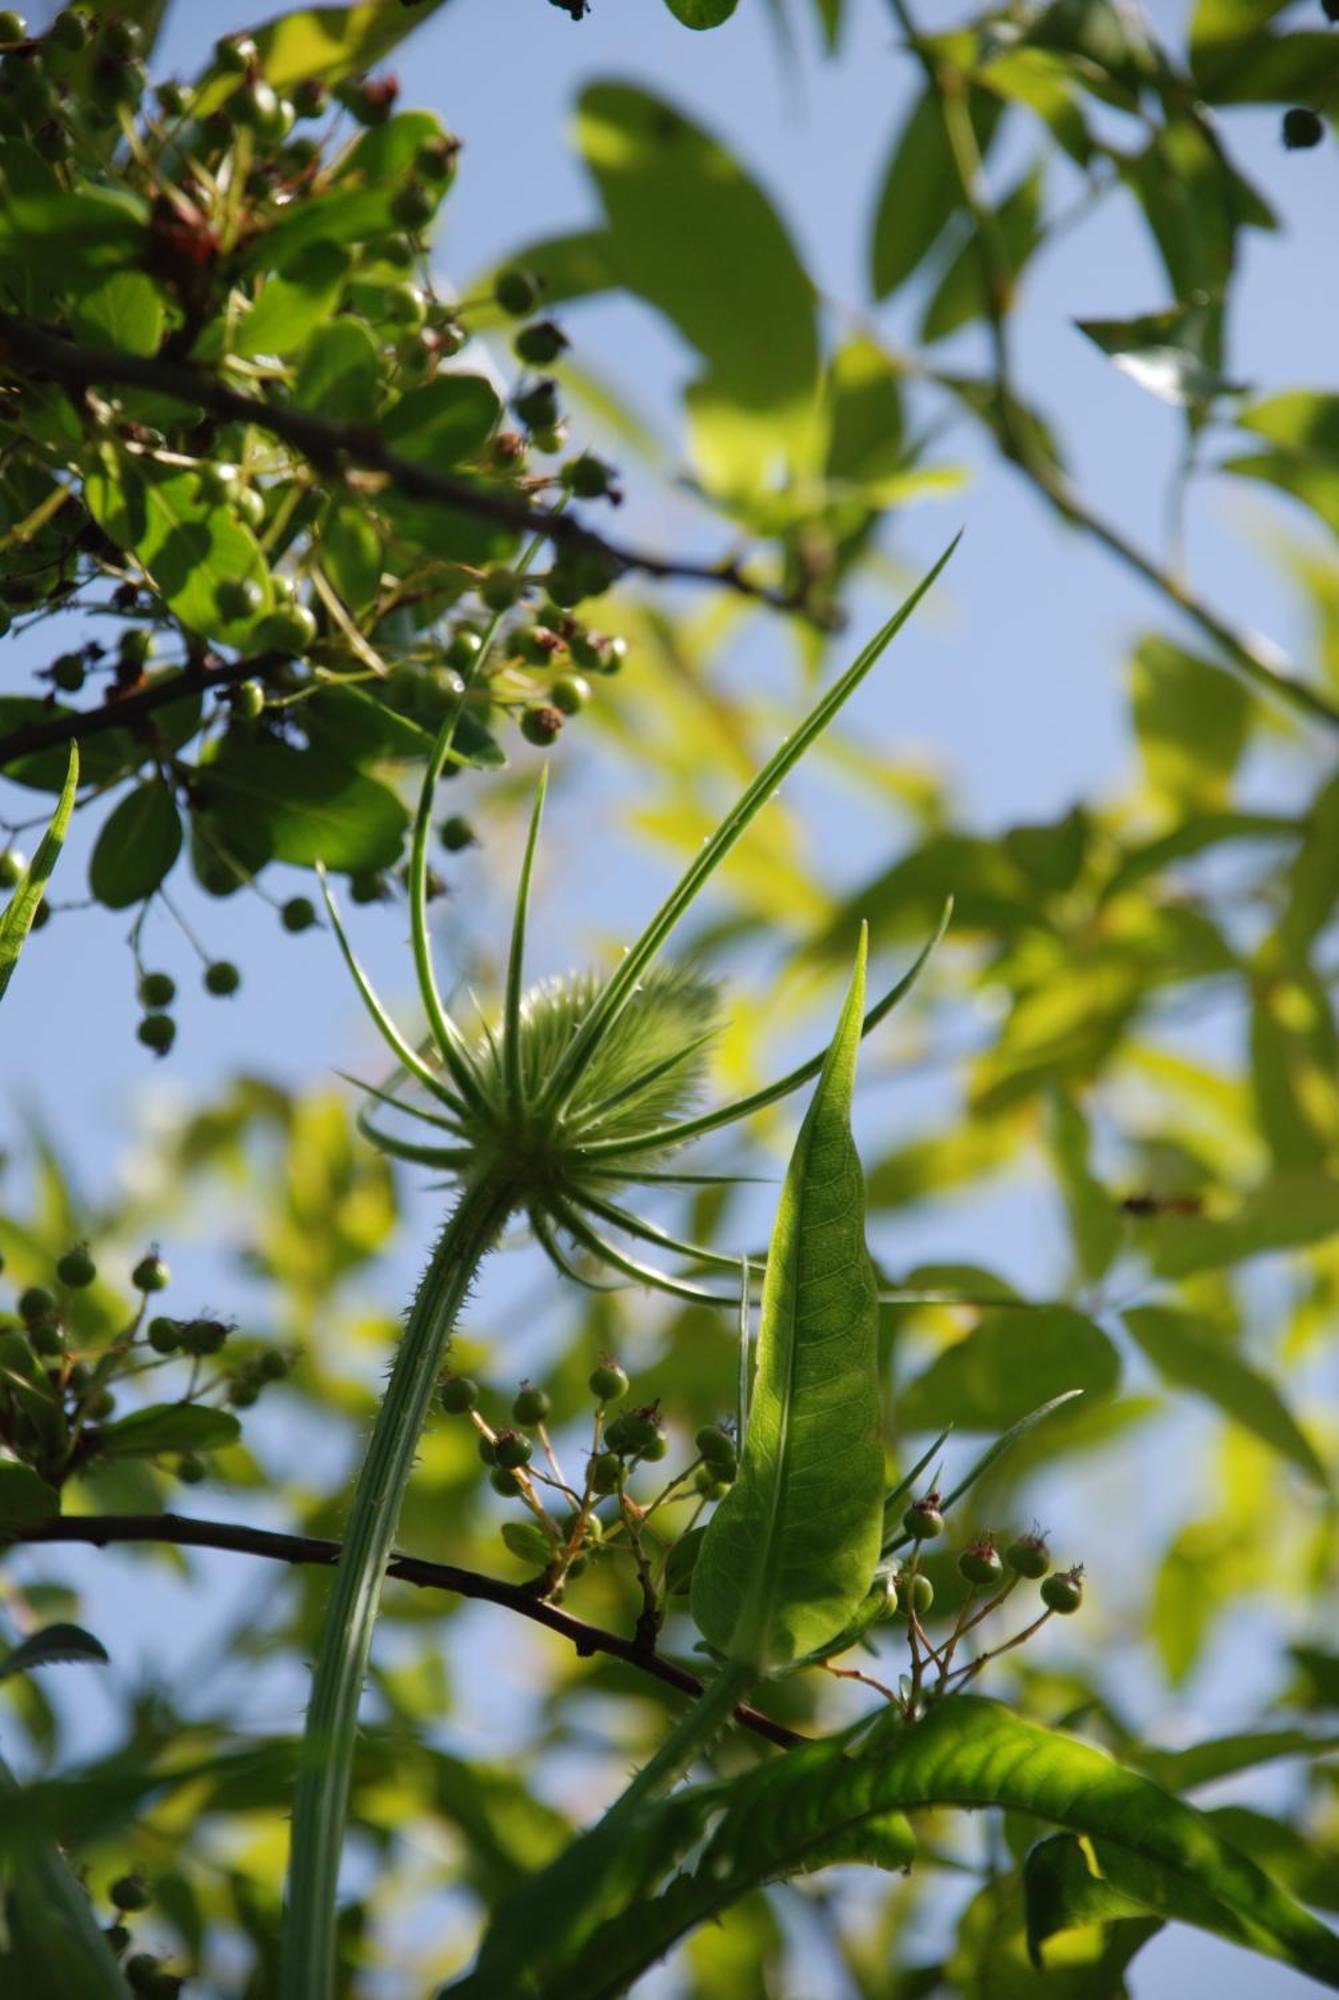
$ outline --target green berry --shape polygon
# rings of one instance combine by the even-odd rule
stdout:
[[[533,274],[521,269],[514,269],[498,274],[494,284],[494,295],[497,303],[508,316],[519,318],[531,312],[538,302],[541,288],[539,280]]]
[[[213,1356],[224,1348],[231,1330],[225,1322],[202,1318],[179,1325],[180,1342],[182,1349],[189,1355],[196,1357]]]
[[[380,293],[380,317],[389,324],[413,330],[422,328],[426,317],[426,300],[420,288],[407,282],[385,286]]]
[[[267,1383],[273,1383],[286,1379],[290,1372],[289,1358],[277,1350],[271,1349],[260,1356],[256,1364],[257,1372],[260,1380]]]
[[[441,1409],[450,1414],[465,1414],[477,1407],[480,1399],[479,1385],[468,1376],[450,1376],[441,1384],[438,1394]]]
[[[548,703],[524,710],[520,724],[521,732],[527,741],[537,747],[548,747],[556,740],[563,726],[563,714],[558,708]]]
[[[228,1401],[231,1406],[239,1409],[253,1407],[259,1400],[260,1388],[257,1382],[246,1378],[239,1378],[230,1383],[228,1390]]]
[[[245,74],[260,60],[256,43],[249,36],[240,34],[221,37],[214,45],[215,62],[220,69],[231,74]]]
[[[249,485],[239,488],[234,501],[235,510],[242,522],[252,530],[258,530],[264,522],[266,509],[263,494],[256,488]]]
[[[58,1303],[54,1294],[45,1287],[35,1285],[25,1288],[17,1300],[17,1308],[20,1318],[29,1326],[52,1319],[56,1316]]]
[[[161,110],[166,117],[173,119],[184,117],[189,111],[194,100],[194,92],[191,86],[176,80],[167,80],[157,86],[155,95]]]
[[[255,721],[261,716],[266,705],[266,694],[262,682],[250,679],[238,685],[233,698],[233,705],[236,714],[245,721]]]
[[[423,141],[416,150],[413,163],[415,170],[423,180],[443,184],[452,179],[460,143],[444,136],[433,136]]]
[[[293,604],[278,609],[266,619],[259,635],[265,645],[301,658],[310,648],[317,636],[318,628],[315,616],[305,605]]]
[[[909,1605],[920,1619],[931,1609],[934,1599],[933,1586],[929,1578],[918,1571],[912,1575],[899,1576],[896,1585],[896,1598],[899,1611],[905,1616],[909,1615]]]
[[[64,1341],[60,1328],[54,1321],[44,1320],[30,1325],[27,1330],[28,1340],[34,1352],[44,1357],[55,1357],[64,1351]]]
[[[460,628],[454,633],[445,653],[445,659],[448,666],[462,673],[469,673],[482,649],[482,638],[478,633],[468,628]]]
[[[1019,1537],[1005,1549],[1005,1561],[1014,1572],[1025,1579],[1037,1580],[1045,1576],[1050,1566],[1049,1552],[1043,1539],[1035,1534]]]
[[[510,609],[518,600],[524,587],[523,579],[510,569],[498,569],[490,572],[485,576],[479,588],[480,598],[490,610],[499,612]]]
[[[204,1480],[207,1475],[207,1463],[199,1454],[187,1453],[182,1455],[176,1460],[175,1471],[178,1479],[187,1484],[197,1484]]]
[[[431,220],[435,212],[435,201],[425,186],[417,180],[409,180],[392,197],[390,212],[393,220],[401,227],[410,231],[420,230]]]
[[[70,53],[78,53],[86,46],[89,38],[89,25],[85,16],[74,8],[63,8],[54,18],[48,31],[49,37],[54,44]]]
[[[550,1411],[550,1399],[544,1391],[523,1381],[512,1403],[512,1417],[517,1424],[529,1427],[544,1423]]]
[[[117,1923],[104,1927],[102,1934],[114,1956],[119,1957],[128,1947],[132,1940],[132,1935],[127,1925]]]
[[[150,1904],[151,1898],[142,1878],[133,1874],[118,1878],[111,1885],[108,1893],[113,1906],[121,1911],[132,1912],[143,1910]]]
[[[350,877],[349,889],[351,900],[357,905],[366,905],[384,900],[389,893],[386,877],[374,871],[358,871]]]
[[[513,339],[513,350],[519,359],[528,365],[541,367],[551,364],[570,344],[559,326],[551,320],[535,322],[519,331]]]
[[[609,1448],[625,1456],[647,1456],[663,1436],[657,1404],[621,1411],[606,1429],[606,1441]]]
[[[494,1491],[505,1497],[513,1497],[521,1491],[520,1483],[513,1471],[500,1465],[494,1465],[489,1475],[489,1482]]]
[[[477,1437],[476,1449],[481,1462],[487,1466],[494,1466],[496,1462],[496,1446],[493,1438],[481,1432]]]
[[[544,378],[515,396],[512,405],[518,417],[531,430],[547,428],[555,424],[558,418],[557,385],[551,378]]]
[[[591,1373],[588,1386],[593,1396],[602,1404],[615,1400],[625,1394],[629,1386],[629,1379],[626,1373],[616,1361],[606,1357]]]
[[[94,1421],[103,1421],[112,1416],[116,1408],[116,1397],[110,1389],[104,1387],[97,1390],[84,1404],[85,1413]]]
[[[132,1283],[136,1289],[145,1294],[156,1293],[166,1289],[170,1281],[170,1271],[163,1259],[155,1253],[150,1253],[138,1261],[132,1272]]]
[[[208,993],[218,997],[227,997],[236,993],[241,983],[241,975],[237,966],[230,961],[216,961],[206,966],[203,983]]]
[[[958,1569],[964,1580],[977,1587],[990,1587],[999,1583],[1004,1574],[1004,1564],[992,1542],[984,1539],[971,1543],[958,1557]]]
[[[590,1467],[591,1488],[594,1493],[603,1496],[617,1492],[622,1476],[622,1465],[619,1456],[613,1452],[605,1451],[593,1457]]]
[[[219,616],[226,622],[240,621],[253,617],[260,609],[264,601],[264,593],[261,587],[253,578],[229,578],[219,582],[215,592],[215,601]]]
[[[657,1431],[641,1449],[639,1455],[645,1462],[659,1462],[667,1456],[670,1442],[663,1431]]]
[[[1285,112],[1282,123],[1282,137],[1285,148],[1289,150],[1310,149],[1320,144],[1324,136],[1324,124],[1319,115],[1310,107],[1294,107]]]
[[[64,693],[77,693],[82,689],[86,676],[85,664],[80,654],[68,653],[60,656],[52,663],[51,676],[54,685]]]
[[[1065,1572],[1056,1572],[1042,1580],[1040,1594],[1048,1609],[1061,1615],[1071,1615],[1080,1609],[1083,1598],[1083,1570],[1077,1567]]]
[[[172,1047],[176,1034],[176,1025],[171,1015],[156,1011],[145,1014],[137,1029],[137,1036],[141,1043],[159,1056],[165,1056]]]
[[[698,1468],[694,1476],[694,1488],[704,1497],[713,1501],[719,1501],[729,1490],[729,1482],[718,1477],[712,1467],[705,1465]]]
[[[444,848],[451,853],[460,852],[476,843],[476,836],[468,820],[458,815],[452,815],[442,822],[439,828],[439,837]]]
[[[603,460],[591,453],[584,453],[562,467],[561,477],[565,486],[577,499],[593,499],[603,497],[611,491],[614,470]]]
[[[182,1330],[178,1321],[163,1315],[159,1315],[150,1319],[146,1331],[146,1338],[153,1351],[161,1355],[167,1355],[180,1351],[182,1344]]]
[[[143,666],[154,653],[154,636],[146,626],[128,628],[121,636],[118,649],[122,660],[128,664]]]
[[[932,1539],[942,1533],[944,1522],[938,1505],[939,1495],[933,1493],[917,1501],[903,1515],[903,1530],[916,1541]]]
[[[589,702],[591,695],[590,683],[581,674],[569,673],[560,676],[551,684],[548,692],[551,703],[566,716],[572,716],[580,712]]]
[[[282,925],[289,933],[300,934],[313,926],[318,918],[312,900],[304,896],[289,898],[283,905],[280,912]]]
[[[15,887],[23,877],[27,866],[26,857],[19,851],[14,849],[0,850],[0,889]]]
[[[170,1005],[176,996],[176,983],[169,974],[159,971],[148,971],[141,976],[138,988],[139,999],[146,1008],[159,1009]]]
[[[329,93],[324,83],[317,79],[309,78],[295,83],[292,93],[292,102],[296,115],[301,118],[314,118],[322,115],[329,101]]]
[[[700,1428],[695,1435],[695,1446],[699,1455],[710,1465],[733,1463],[737,1456],[736,1444],[732,1436],[721,1426],[710,1424]]]
[[[82,1289],[92,1284],[96,1277],[96,1266],[86,1246],[79,1245],[64,1253],[57,1262],[56,1271],[60,1283],[68,1289]]]
[[[27,24],[24,18],[14,10],[0,10],[0,43],[18,43],[27,39]]]
[[[497,1435],[495,1442],[495,1464],[510,1470],[516,1470],[528,1464],[533,1456],[533,1449],[527,1438],[513,1431],[503,1431]]]

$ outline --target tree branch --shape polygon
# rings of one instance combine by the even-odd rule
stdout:
[[[292,656],[286,653],[268,652],[232,662],[217,659],[209,666],[191,666],[162,677],[131,694],[111,696],[95,709],[67,712],[21,726],[0,739],[0,773],[23,757],[119,729],[134,729],[159,710],[194,695],[221,692],[250,679],[261,679]]]
[[[167,1543],[249,1554],[297,1565],[335,1566],[342,1552],[337,1541],[165,1514],[62,1516],[18,1529],[6,1528],[0,1540],[8,1544],[86,1544],[98,1547],[126,1543]],[[566,1638],[581,1658],[599,1653],[613,1657],[690,1696],[700,1697],[704,1685],[696,1675],[650,1648],[582,1620],[535,1595],[533,1590],[454,1565],[396,1554],[388,1564],[386,1575],[422,1588],[436,1589],[505,1608]],[[808,1740],[745,1703],[734,1710],[737,1723],[781,1748],[792,1748]]]
[[[21,316],[0,310],[0,350],[32,372],[74,387],[128,387],[164,394],[198,406],[221,421],[253,424],[290,445],[324,473],[335,477],[350,466],[380,472],[406,497],[453,508],[526,535],[540,534],[557,548],[580,550],[602,557],[619,573],[634,571],[660,579],[713,584],[783,612],[799,612],[818,624],[831,624],[802,594],[783,591],[750,580],[733,558],[717,564],[663,556],[606,539],[572,515],[536,507],[509,493],[407,459],[390,449],[374,426],[336,422],[233,389],[218,378],[191,366],[75,343]]]

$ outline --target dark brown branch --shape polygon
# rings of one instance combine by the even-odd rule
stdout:
[[[224,691],[251,679],[261,679],[292,655],[270,652],[229,663],[219,659],[207,666],[191,666],[159,678],[133,693],[111,697],[96,708],[59,714],[21,726],[0,739],[0,772],[27,756],[122,728],[133,730],[159,710],[195,695]]]
[[[194,404],[220,420],[257,425],[296,449],[323,473],[335,477],[351,466],[382,473],[406,497],[450,507],[524,534],[540,534],[554,546],[599,555],[618,573],[636,571],[656,578],[718,585],[782,611],[799,612],[824,623],[803,597],[751,581],[733,559],[718,564],[668,557],[608,540],[571,515],[538,508],[506,492],[408,460],[390,449],[373,426],[339,423],[235,390],[214,376],[191,366],[76,344],[20,316],[0,311],[0,349],[30,372],[76,387],[145,389]]]
[[[342,1547],[335,1541],[167,1514],[58,1517],[17,1530],[5,1529],[3,1538],[10,1543],[74,1544],[163,1543],[244,1553],[293,1564],[335,1565]],[[562,1636],[582,1658],[601,1653],[621,1661],[692,1697],[702,1694],[701,1679],[653,1649],[586,1622],[535,1595],[533,1591],[462,1567],[396,1554],[387,1565],[387,1576],[413,1584],[499,1605]],[[807,1739],[744,1703],[734,1711],[740,1725],[781,1748],[795,1747]]]

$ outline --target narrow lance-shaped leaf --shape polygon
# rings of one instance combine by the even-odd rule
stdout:
[[[691,1611],[702,1633],[721,1653],[762,1673],[781,1669],[825,1644],[846,1626],[864,1599],[879,1557],[883,1488],[875,1281],[865,1242],[863,1176],[849,1123],[864,994],[865,944],[863,934],[855,974],[815,1095],[794,1148],[769,1249],[758,1342],[757,1372],[739,1477],[711,1521],[694,1574]]]
[[[0,998],[4,994],[43,897],[45,887],[61,850],[73,809],[79,774],[78,746],[71,745],[65,782],[53,817],[30,864],[0,916]]]

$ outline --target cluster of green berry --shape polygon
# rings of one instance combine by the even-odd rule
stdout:
[[[477,1433],[479,1454],[498,1495],[521,1501],[529,1518],[504,1524],[502,1537],[513,1554],[542,1572],[545,1594],[555,1596],[594,1559],[623,1557],[631,1563],[643,1598],[638,1631],[652,1636],[662,1622],[666,1595],[682,1587],[687,1571],[675,1552],[696,1550],[692,1529],[703,1506],[722,1497],[738,1474],[737,1444],[727,1428],[712,1424],[698,1429],[692,1460],[648,1499],[635,1498],[629,1483],[638,1469],[662,1463],[671,1447],[660,1404],[628,1401],[629,1377],[618,1361],[606,1356],[591,1372],[588,1385],[595,1406],[582,1481],[567,1481],[548,1430],[550,1399],[543,1389],[523,1381],[510,1403],[508,1423],[498,1428],[483,1415],[480,1384],[465,1375],[449,1375],[438,1389],[440,1407],[450,1415],[469,1417]],[[687,1521],[667,1530],[661,1510],[675,1503],[687,1504],[692,1510]]]
[[[102,1932],[110,1948],[120,1962],[120,1969],[130,1992],[140,2000],[176,2000],[185,1983],[184,1977],[166,1969],[161,1959],[151,1953],[131,1950],[134,1941],[128,1919],[148,1909],[153,1899],[143,1877],[136,1872],[114,1879],[107,1892],[115,1915]]]
[[[135,21],[118,16],[100,21],[87,8],[65,7],[56,14],[45,34],[33,37],[23,16],[8,8],[0,11],[0,132],[25,136],[45,159],[57,165],[69,159],[83,142],[116,126],[122,109],[136,104],[144,88],[143,33]],[[77,65],[82,80],[78,92],[73,87]]]
[[[175,1018],[169,1011],[177,995],[177,985],[171,975],[161,970],[143,970],[138,979],[138,997],[144,1011],[136,1031],[141,1043],[159,1057],[165,1056],[173,1046],[177,1033]],[[227,998],[236,994],[241,984],[241,972],[233,961],[222,959],[207,961],[202,982],[205,991],[214,997]]]

